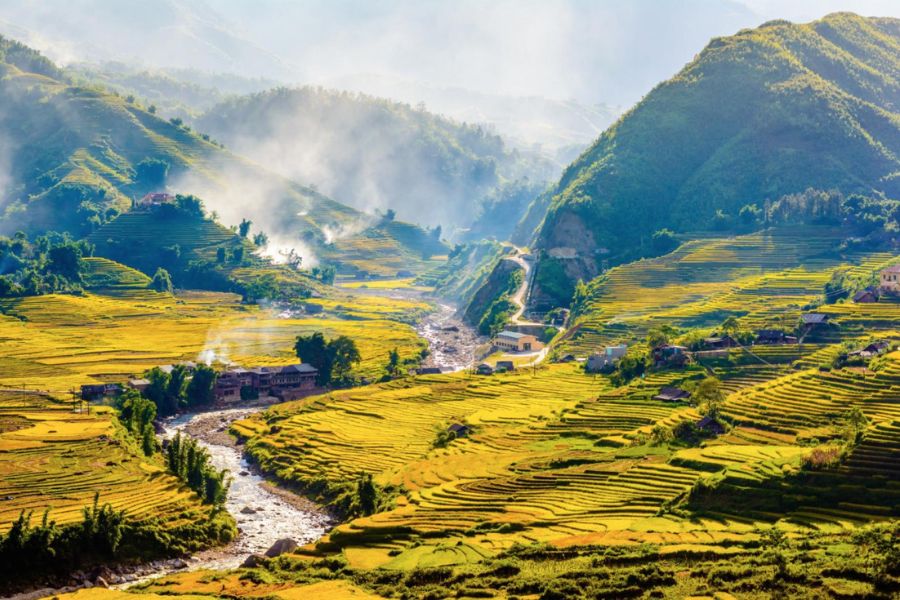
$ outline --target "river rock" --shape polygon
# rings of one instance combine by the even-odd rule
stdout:
[[[99,587],[108,588],[109,584],[102,576],[98,576],[95,581],[95,585]]]
[[[174,559],[171,564],[173,569],[185,569],[188,567],[188,563],[182,559]]]
[[[245,470],[244,470],[239,473],[240,476],[248,476],[249,474],[249,472]]]
[[[256,514],[256,510],[250,507],[246,506],[242,508],[240,512],[243,514]]]
[[[289,538],[282,538],[277,541],[265,552],[265,556],[272,558],[288,552],[295,550],[298,546],[297,542]]]
[[[240,566],[243,568],[253,568],[258,566],[265,558],[264,556],[257,554],[250,554]]]

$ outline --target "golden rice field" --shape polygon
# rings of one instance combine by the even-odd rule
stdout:
[[[559,352],[587,355],[595,346],[641,338],[649,328],[661,326],[714,328],[729,316],[737,316],[744,328],[793,327],[806,306],[821,299],[824,285],[838,267],[851,267],[851,273],[872,273],[894,256],[888,253],[852,253],[840,256],[833,247],[839,238],[829,228],[806,227],[798,229],[774,230],[730,238],[699,240],[686,243],[672,253],[658,258],[638,261],[614,268],[591,284],[590,297],[583,312],[560,345]],[[851,304],[833,305],[822,310],[838,314],[850,330],[863,324],[869,327],[893,323],[890,319],[900,315],[900,305],[880,304],[857,308]]]
[[[361,375],[373,377],[381,374],[390,350],[397,346],[403,358],[416,356],[422,345],[413,328],[403,322],[425,311],[424,304],[387,298],[350,297],[335,301],[321,299],[327,311],[320,315],[279,315],[278,310],[242,305],[236,295],[206,292],[184,292],[174,296],[156,293],[141,287],[128,290],[102,289],[82,295],[56,295],[0,300],[0,387],[49,390],[57,394],[96,381],[118,381],[158,365],[197,359],[203,351],[219,360],[230,360],[244,365],[296,363],[292,344],[297,335],[321,331],[328,337],[347,334],[356,341],[363,359],[359,369]]]
[[[802,459],[813,449],[799,444],[796,436],[771,428],[786,412],[777,401],[747,401],[774,386],[790,385],[801,373],[757,384],[750,381],[727,398],[726,414],[737,421],[731,432],[698,448],[678,449],[651,446],[641,440],[658,423],[671,426],[685,419],[699,419],[695,408],[665,404],[651,399],[658,387],[699,373],[665,372],[625,388],[611,389],[605,378],[585,376],[576,365],[552,365],[532,371],[483,378],[465,374],[437,375],[323,396],[272,408],[266,416],[237,423],[236,430],[251,439],[247,449],[277,477],[309,486],[320,480],[351,481],[361,472],[375,473],[376,481],[402,490],[393,508],[337,527],[318,544],[318,552],[340,551],[355,568],[410,568],[473,563],[495,555],[517,542],[548,542],[561,547],[650,543],[718,550],[723,544],[745,542],[773,520],[772,515],[720,511],[708,516],[687,517],[666,511],[664,506],[683,501],[698,480],[739,481],[744,486],[774,481],[787,481],[800,471]],[[891,510],[890,506],[874,506],[871,509],[801,506],[785,515],[774,515],[787,529],[830,531],[866,522]],[[883,439],[899,426],[898,405],[879,398],[891,395],[894,361],[869,389],[882,394],[862,401],[874,433],[883,431],[881,446],[891,460],[884,464],[896,466],[900,437],[883,448]],[[475,426],[470,437],[433,450],[431,443],[439,428],[458,421]],[[826,436],[841,413],[831,408],[831,420],[791,405],[790,413],[811,422],[810,433]],[[854,386],[853,372],[831,374],[835,386]],[[876,490],[898,501],[900,491],[893,482]],[[864,443],[851,458],[849,466],[875,450]],[[748,403],[757,409],[751,417],[744,416]],[[849,513],[837,520],[833,511]]]
[[[101,503],[109,503],[135,520],[157,517],[166,518],[173,529],[180,524],[206,519],[206,511],[195,494],[166,472],[161,465],[147,459],[124,435],[107,407],[92,407],[89,413],[74,409],[73,403],[56,401],[34,393],[0,393],[0,532],[5,532],[22,511],[33,511],[36,523],[46,509],[50,509],[50,518],[61,524],[80,520],[82,508],[89,505],[99,491]]]

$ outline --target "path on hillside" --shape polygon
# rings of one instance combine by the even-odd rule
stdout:
[[[524,318],[524,314],[527,304],[527,294],[530,289],[534,275],[531,261],[525,259],[523,249],[517,246],[512,246],[516,249],[514,254],[505,258],[519,264],[524,271],[523,281],[510,299],[519,308],[510,316],[510,324],[518,326],[530,326],[545,327],[544,323],[529,320]],[[536,353],[533,360],[519,366],[519,368],[531,367],[542,362],[547,357],[550,347],[546,346]],[[561,334],[565,332],[565,327],[558,327]]]

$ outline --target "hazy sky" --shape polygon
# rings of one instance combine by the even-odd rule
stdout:
[[[494,94],[540,96],[629,106],[662,79],[672,76],[714,36],[727,35],[777,17],[806,22],[838,10],[851,10],[864,15],[900,16],[899,0],[253,0],[1,0],[0,5],[0,32],[24,39],[58,60],[122,60],[152,66],[189,67],[276,78],[291,83],[351,84],[367,76],[408,80],[440,86],[454,86]]]

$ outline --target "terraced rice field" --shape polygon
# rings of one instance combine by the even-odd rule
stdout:
[[[136,520],[157,517],[169,518],[172,527],[205,518],[205,512],[195,494],[166,472],[161,465],[144,458],[138,449],[132,446],[112,419],[110,409],[94,406],[89,413],[75,410],[71,402],[58,402],[41,395],[0,392],[0,532],[5,532],[22,510],[34,511],[36,520],[49,507],[51,518],[61,524],[81,520],[81,509],[91,503],[95,493],[100,492],[101,502],[126,510],[128,517]]]
[[[326,312],[322,315],[280,318],[276,311],[240,304],[237,295],[190,291],[176,296],[121,285],[81,296],[59,295],[0,300],[0,387],[40,389],[60,394],[86,383],[122,380],[152,367],[200,357],[234,361],[244,365],[296,363],[292,344],[297,335],[321,331],[328,337],[346,334],[355,339],[363,358],[358,373],[372,378],[381,374],[390,350],[396,346],[404,359],[418,354],[422,345],[413,328],[399,320],[409,320],[424,309],[423,305],[384,298],[373,299],[370,306],[361,298],[357,306],[344,299],[345,311]]]
[[[598,346],[641,338],[649,328],[664,325],[713,328],[729,316],[738,316],[743,327],[750,330],[768,327],[794,328],[804,306],[821,300],[824,286],[836,268],[850,267],[852,274],[872,273],[894,257],[885,253],[839,255],[833,246],[838,238],[830,228],[807,227],[799,229],[775,230],[732,238],[690,241],[669,255],[616,267],[590,285],[591,297],[567,338],[561,343],[559,352],[586,355]],[[849,304],[824,307],[823,311],[839,314],[848,331],[859,330],[858,325],[888,324],[900,305],[859,305],[873,309],[859,308]]]
[[[361,472],[373,473],[378,483],[401,491],[390,509],[339,526],[317,546],[319,552],[339,551],[356,567],[408,568],[477,562],[520,542],[547,542],[559,546],[651,543],[719,552],[724,544],[749,542],[760,528],[782,518],[785,527],[800,531],[836,531],[895,513],[900,493],[894,470],[900,461],[900,352],[887,356],[878,372],[795,370],[789,366],[797,353],[779,364],[773,349],[772,364],[737,365],[721,369],[728,395],[722,411],[735,425],[728,433],[693,448],[648,445],[646,440],[655,425],[672,426],[701,417],[695,407],[652,400],[659,388],[707,375],[702,366],[655,372],[622,388],[612,388],[605,376],[586,376],[577,364],[547,365],[536,370],[482,377],[463,373],[420,377],[286,404],[235,426],[263,467],[283,479],[306,486],[353,481]],[[871,422],[867,434],[839,471],[807,472],[801,465],[819,441],[840,438],[845,412],[858,405]],[[691,516],[665,508],[687,501],[696,483],[703,481],[729,491],[736,500]],[[753,493],[773,496],[773,489],[793,500],[780,512],[740,507],[740,499]],[[473,425],[473,434],[444,448],[431,447],[438,431],[454,421]],[[857,506],[855,489],[869,490],[865,506]]]

